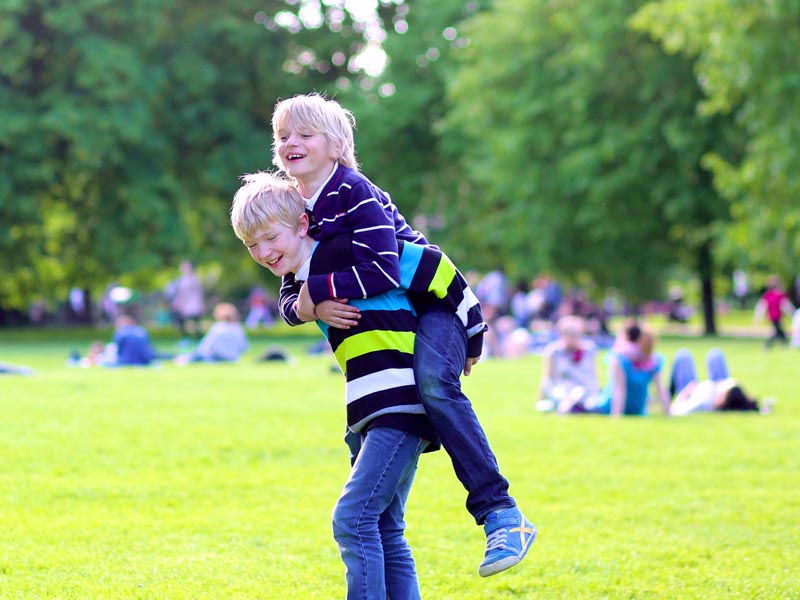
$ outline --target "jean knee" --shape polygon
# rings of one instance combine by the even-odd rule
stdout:
[[[415,367],[415,376],[419,394],[424,397],[434,397],[441,385],[441,376],[432,368],[430,364],[426,365],[419,362]]]
[[[355,531],[352,526],[353,520],[352,515],[347,515],[338,503],[333,512],[332,521],[333,537],[340,545],[356,536]]]

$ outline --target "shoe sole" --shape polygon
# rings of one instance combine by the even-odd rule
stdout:
[[[534,529],[534,532],[519,555],[508,557],[487,565],[481,565],[479,568],[479,575],[482,577],[488,577],[497,574],[510,568],[516,565],[524,559],[528,551],[535,540],[539,530]]]

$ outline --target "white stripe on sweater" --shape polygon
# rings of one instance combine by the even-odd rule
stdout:
[[[384,229],[388,229],[394,231],[393,225],[380,225],[382,226],[377,226],[358,229],[354,229],[354,234],[362,233],[372,231]]]
[[[382,267],[375,262],[373,260],[373,263],[393,285],[395,287],[399,287],[399,283],[386,273]]]
[[[377,203],[380,207],[381,205],[376,198],[373,197],[362,200],[346,212],[351,213],[357,210],[362,206],[369,203]]]
[[[352,272],[353,272],[362,294],[362,297],[365,298],[367,297],[367,294],[357,270],[354,265],[353,267],[351,267]]]
[[[377,392],[405,386],[414,386],[415,382],[413,369],[407,368],[403,369],[387,369],[373,373],[364,376],[347,382],[346,387],[346,396],[348,404],[368,395]]]

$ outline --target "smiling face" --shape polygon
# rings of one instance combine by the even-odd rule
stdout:
[[[256,230],[251,239],[243,240],[253,260],[270,270],[274,275],[281,277],[289,273],[296,273],[302,266],[309,256],[313,245],[313,240],[307,235],[308,227],[308,217],[303,213],[300,224],[296,227],[291,227],[281,223],[268,224]]]
[[[324,134],[308,128],[303,128],[287,123],[275,131],[275,154],[282,169],[291,177],[297,181],[301,194],[306,197],[311,197],[330,174],[336,162],[336,153],[328,139]]]

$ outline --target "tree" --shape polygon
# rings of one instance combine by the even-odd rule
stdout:
[[[454,200],[452,183],[449,179],[450,165],[444,160],[437,128],[446,113],[445,88],[447,74],[454,68],[453,56],[464,41],[459,35],[458,26],[461,21],[482,10],[487,2],[465,2],[461,0],[440,0],[435,2],[421,1],[382,5],[380,13],[383,27],[387,34],[382,46],[389,58],[388,65],[378,77],[364,80],[359,88],[345,91],[339,96],[355,114],[357,119],[356,145],[363,172],[390,194],[405,216],[426,233],[434,243],[439,243],[439,222],[435,197],[447,197]],[[467,246],[458,239],[450,239],[447,252],[463,266],[475,264]]]
[[[688,265],[703,282],[706,333],[714,333],[712,274],[716,224],[729,218],[729,206],[716,192],[702,158],[714,148],[721,156],[735,151],[737,141],[724,118],[699,116],[695,109],[702,96],[689,59],[664,53],[659,46],[629,28],[628,21],[640,3],[618,0],[584,3],[567,0],[527,2],[505,0],[468,22],[465,29],[471,43],[459,56],[460,66],[449,85],[450,107],[443,134],[454,142],[447,148],[454,158],[461,154],[467,202],[443,205],[453,231],[467,236],[476,254],[487,258],[485,264],[502,259],[521,274],[550,269],[575,281],[620,289],[630,300],[640,301],[659,293],[669,270],[676,262]]]
[[[333,88],[341,77],[353,76],[346,63],[363,45],[363,36],[347,11],[336,17],[341,31],[303,25],[297,16],[304,7],[277,1],[189,0],[114,2],[110,0],[31,0],[6,3],[0,9],[0,212],[0,256],[6,266],[0,288],[0,305],[23,307],[32,296],[63,297],[72,285],[99,288],[120,276],[141,289],[154,290],[181,258],[188,257],[212,267],[230,282],[257,273],[225,222],[238,175],[271,166],[269,117],[277,99],[303,90]],[[342,46],[342,62],[325,55]],[[307,48],[319,48],[317,56],[309,58]]]
[[[769,2],[748,2],[740,0],[718,0],[690,3],[673,0],[646,3],[632,21],[635,28],[648,33],[669,53],[680,53],[695,61],[697,75],[706,96],[699,105],[701,115],[723,115],[734,119],[747,136],[742,153],[733,157],[711,151],[703,159],[703,164],[713,173],[716,190],[732,203],[736,220],[728,231],[727,254],[748,259],[751,266],[780,272],[787,277],[795,274],[800,253],[800,161],[800,79],[797,75],[797,50],[800,46],[800,5],[790,0],[777,0]]]

